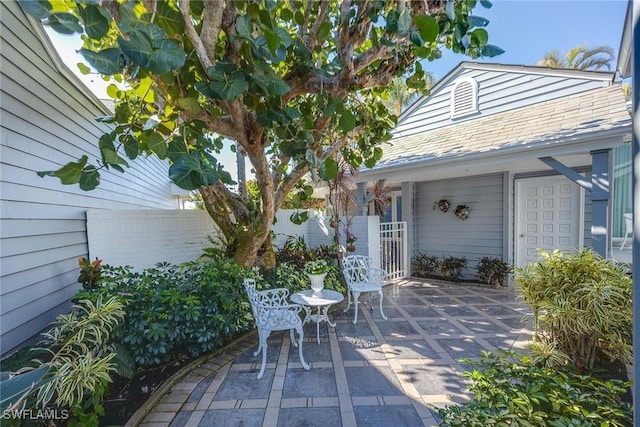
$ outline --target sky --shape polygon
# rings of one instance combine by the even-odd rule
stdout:
[[[533,65],[548,52],[555,49],[563,53],[579,44],[586,44],[591,47],[603,45],[612,47],[616,55],[611,67],[615,69],[627,6],[627,0],[494,0],[491,8],[487,9],[479,4],[472,13],[486,18],[490,21],[486,28],[489,34],[489,42],[502,48],[506,52],[493,58],[481,58],[476,61],[516,65]],[[73,52],[81,46],[80,37],[54,35],[53,40],[59,48],[63,60],[73,72],[77,72],[76,63],[82,59]],[[424,62],[425,70],[433,72],[437,78],[442,78],[462,61],[471,61],[471,58],[444,50],[442,58],[432,62]],[[106,98],[106,85],[100,83],[100,78],[95,76],[80,76],[84,81],[93,86],[99,98]],[[227,153],[220,160],[225,164],[225,168],[235,177],[235,155]]]
[[[580,44],[595,46],[605,45],[613,48],[617,58],[627,6],[627,0],[573,0],[561,1],[533,0],[494,0],[491,8],[487,9],[478,4],[472,14],[487,18],[490,22],[486,28],[489,34],[489,43],[500,47],[506,52],[493,58],[482,58],[477,61],[517,65],[533,65],[548,52],[555,49],[564,52]],[[458,64],[472,59],[463,55],[445,51],[441,59],[425,64],[425,69],[434,72],[437,78],[442,78]]]

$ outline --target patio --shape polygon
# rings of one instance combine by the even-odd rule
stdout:
[[[516,302],[513,287],[494,289],[483,286],[411,279],[398,281],[385,287],[384,310],[390,321],[383,320],[375,308],[377,301],[374,296],[374,310],[361,309],[357,326],[352,324],[353,311],[343,314],[344,302],[332,308],[335,329],[321,323],[321,344],[316,343],[315,322],[305,325],[304,355],[311,368],[310,372],[303,370],[288,333],[275,333],[270,336],[266,372],[261,380],[255,379],[260,366],[260,356],[253,357],[257,344],[257,332],[233,349],[216,357],[182,378],[159,401],[142,421],[141,426],[297,426],[301,425],[348,426],[429,426],[436,423],[434,407],[466,400],[465,381],[459,376],[466,368],[457,362],[462,358],[476,358],[482,350],[509,349],[524,350],[532,331],[520,322],[529,309]]]

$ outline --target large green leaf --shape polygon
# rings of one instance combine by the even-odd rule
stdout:
[[[102,74],[109,75],[117,74],[122,72],[124,63],[122,51],[118,48],[108,48],[99,52],[95,52],[81,47],[80,53],[95,70]]]
[[[35,18],[41,20],[50,16],[52,7],[51,3],[47,0],[21,0],[20,4],[24,11]]]
[[[146,11],[140,2],[127,1],[119,5],[119,11],[120,19],[118,24],[122,32],[128,33],[136,29],[142,28],[149,23],[146,19]]]
[[[86,33],[90,38],[98,40],[107,35],[110,27],[110,23],[109,20],[101,10],[101,7],[93,5],[88,5],[85,7],[79,7],[78,10],[84,24],[84,28]]]
[[[397,26],[398,34],[403,36],[407,34],[411,28],[411,14],[407,8],[403,8],[398,17]]]
[[[90,191],[94,189],[99,185],[100,179],[100,175],[97,169],[94,166],[90,165],[83,169],[82,174],[79,181],[79,185],[82,190],[86,191]]]
[[[156,49],[151,56],[148,67],[151,72],[161,74],[177,69],[183,66],[186,58],[186,54],[182,48],[176,43],[170,40],[166,39],[154,42],[154,48]]]
[[[489,20],[483,17],[473,15],[469,15],[468,18],[468,23],[470,28],[477,27],[484,27],[488,25],[489,21]]]
[[[230,72],[225,68],[226,64],[217,64],[215,68],[213,67],[209,68],[208,73],[211,79],[209,86],[211,90],[218,96],[223,99],[230,100],[236,99],[239,95],[247,90],[249,86],[244,74],[240,71],[234,71]]]
[[[217,183],[220,179],[214,157],[206,156],[202,153],[194,152],[182,156],[180,159],[172,164],[169,170],[169,178],[177,185],[181,188],[189,190],[194,190],[203,185],[212,185]],[[210,162],[212,158],[214,162]]]
[[[289,92],[290,88],[283,79],[274,74],[266,75],[261,70],[257,70],[250,76],[254,81],[267,95],[272,96],[281,96]]]
[[[271,30],[267,28],[263,28],[263,33],[265,38],[267,42],[268,47],[271,53],[275,55],[276,53],[277,48],[279,47],[281,42],[280,38],[276,32]]]
[[[435,41],[439,33],[439,26],[435,18],[431,16],[425,15],[419,15],[414,18],[414,22],[419,32],[420,36],[425,42],[429,43]]]
[[[147,145],[148,149],[152,151],[161,159],[166,158],[168,146],[163,137],[159,133],[153,132],[144,132],[141,137],[141,142]]]
[[[483,28],[477,28],[471,32],[471,36],[475,41],[477,45],[482,46],[486,45],[488,41],[488,35],[487,31]]]
[[[488,44],[482,48],[482,56],[489,57],[491,57],[499,55],[505,52],[503,49],[497,46],[489,44]]]
[[[300,225],[307,221],[309,218],[308,211],[295,211],[294,213],[290,215],[290,221],[295,224]]]
[[[2,379],[0,382],[0,408],[5,409],[12,403],[16,403],[16,401],[30,392],[35,390],[43,384],[43,378],[49,369],[47,366],[43,366],[36,369],[28,371],[19,375],[16,375],[9,378],[6,373],[2,373]]]
[[[327,158],[321,164],[319,170],[319,175],[323,180],[328,181],[336,177],[337,176],[338,168],[337,162],[332,158]]]
[[[136,30],[131,32],[128,39],[123,38],[122,36],[118,37],[118,42],[124,54],[136,65],[143,68],[147,67],[153,53],[153,49],[150,40],[141,32]]]
[[[84,154],[78,162],[71,162],[67,164],[61,168],[55,171],[47,171],[37,172],[38,176],[42,177],[47,176],[58,177],[63,185],[69,185],[78,183],[81,177],[83,168],[87,165],[88,157]]]
[[[243,15],[236,18],[236,32],[241,36],[246,37],[250,37],[253,30],[253,24],[250,15]]]
[[[49,26],[57,32],[63,34],[67,34],[82,33],[83,31],[82,26],[81,26],[77,17],[69,13],[52,13],[49,17]]]
[[[346,133],[354,129],[356,124],[356,119],[353,113],[349,110],[345,110],[340,117],[339,122],[339,126],[342,131]]]
[[[184,20],[180,12],[174,9],[168,1],[160,1],[156,11],[156,18],[155,22],[166,31],[165,32],[170,35],[180,35],[184,33],[185,27]]]
[[[132,160],[133,160],[138,156],[140,147],[139,148],[139,143],[136,138],[131,135],[126,135],[122,141],[126,155]]]
[[[99,147],[101,152],[103,163],[104,163],[110,166],[123,164],[122,165],[128,166],[128,164],[125,159],[124,159],[118,155],[114,145],[113,136],[110,134],[105,134],[100,138],[99,143]]]
[[[445,13],[448,19],[452,21],[456,20],[455,19],[455,1],[453,0],[447,0],[447,2],[445,6]]]

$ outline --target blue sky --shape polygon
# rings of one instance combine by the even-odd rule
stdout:
[[[580,44],[587,44],[591,46],[607,45],[613,48],[616,54],[616,62],[622,33],[627,4],[627,0],[602,0],[598,1],[584,0],[551,1],[543,0],[494,0],[491,8],[487,9],[478,4],[473,14],[485,17],[490,21],[487,27],[490,43],[498,46],[505,50],[504,54],[491,58],[478,59],[479,61],[519,65],[533,65],[548,52],[554,49],[564,52]],[[443,77],[460,62],[471,59],[463,55],[445,52],[439,60],[425,64],[425,69],[434,72],[438,78]]]

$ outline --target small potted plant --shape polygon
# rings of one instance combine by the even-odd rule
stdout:
[[[349,229],[345,228],[344,230],[345,234],[346,244],[346,248],[348,252],[355,252],[356,248],[354,244],[357,240],[358,239]]]
[[[312,261],[305,264],[304,271],[308,276],[310,280],[311,284],[311,288],[316,294],[320,292],[324,287],[324,278],[329,270],[330,267],[328,262],[323,259]]]
[[[467,220],[469,217],[470,210],[469,206],[465,205],[457,205],[455,210],[454,213],[459,219],[463,220]]]
[[[437,207],[438,209],[443,212],[447,212],[449,209],[451,204],[450,203],[447,199],[439,199],[434,205],[433,209],[435,210],[437,205]]]

